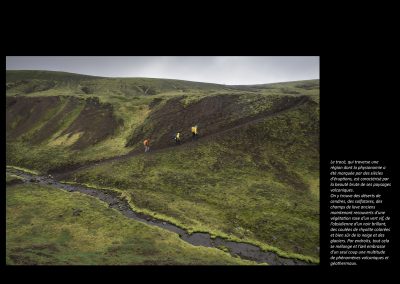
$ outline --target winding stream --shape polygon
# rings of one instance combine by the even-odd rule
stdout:
[[[160,220],[145,214],[134,212],[126,200],[120,197],[119,194],[113,191],[104,189],[99,190],[81,186],[67,184],[59,182],[49,177],[32,175],[19,170],[7,168],[7,172],[17,175],[22,178],[24,183],[35,183],[45,185],[49,185],[70,192],[78,192],[95,197],[108,204],[112,208],[116,209],[125,216],[149,225],[156,226],[178,234],[181,239],[195,246],[213,247],[216,248],[222,246],[227,248],[232,256],[238,256],[243,259],[252,260],[261,263],[267,263],[270,265],[310,265],[311,263],[295,259],[284,258],[273,252],[263,251],[258,247],[252,244],[229,241],[220,237],[212,238],[210,234],[206,233],[197,233],[189,234],[183,229],[166,221]]]

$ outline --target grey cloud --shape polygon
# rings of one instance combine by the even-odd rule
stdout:
[[[123,57],[117,56],[95,57],[58,56],[44,57],[13,57],[6,57],[6,69],[11,70],[46,70],[63,71],[76,73],[109,77],[144,77],[177,79],[225,84],[257,84],[312,79],[319,79],[319,56],[314,56],[309,57],[293,56],[278,57],[260,56],[249,57],[245,56],[147,56],[135,56]]]

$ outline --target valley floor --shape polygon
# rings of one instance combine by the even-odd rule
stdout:
[[[77,265],[171,265],[247,265],[256,263],[232,257],[227,253],[215,248],[196,247],[182,241],[176,234],[132,220],[128,219],[94,198],[77,193],[70,193],[55,189],[50,186],[25,184],[7,185],[6,192],[7,219],[6,240],[6,263],[10,265],[35,265],[39,264],[56,265],[72,264]],[[8,175],[7,178],[9,182],[16,179]]]

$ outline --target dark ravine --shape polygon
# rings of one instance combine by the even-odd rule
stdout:
[[[260,263],[266,263],[270,265],[311,265],[313,264],[301,260],[285,258],[277,255],[276,253],[267,251],[265,252],[258,247],[252,244],[229,241],[220,237],[212,238],[209,233],[197,233],[189,234],[183,229],[169,222],[157,219],[151,216],[133,211],[128,202],[117,193],[111,190],[103,189],[94,189],[79,185],[66,184],[58,181],[51,177],[38,176],[29,174],[25,172],[11,168],[7,168],[7,172],[17,175],[22,178],[24,183],[35,183],[43,185],[47,185],[70,192],[78,192],[95,197],[108,204],[110,208],[114,208],[127,217],[153,226],[157,226],[167,230],[178,234],[181,239],[195,246],[199,246],[219,248],[223,247],[227,248],[232,256],[238,256],[243,259],[251,260]]]

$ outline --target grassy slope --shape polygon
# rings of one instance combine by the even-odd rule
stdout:
[[[131,97],[139,95],[153,95],[166,92],[177,92],[181,93],[193,91],[220,91],[228,88],[223,85],[179,80],[165,79],[139,78],[107,78],[91,76],[62,72],[20,70],[16,71],[6,70],[7,94],[19,95],[23,95],[35,93],[40,93],[40,95],[64,95],[68,94],[81,95],[94,95],[105,94],[119,96]]]
[[[6,251],[6,264],[81,264],[86,265],[101,264],[105,265],[122,264],[155,264],[159,265],[182,264],[206,265],[215,264],[254,264],[253,262],[237,259],[217,249],[191,246],[179,239],[177,235],[156,227],[151,227],[136,221],[125,218],[115,210],[107,208],[103,203],[93,198],[76,193],[67,193],[47,186],[29,185],[18,185],[7,188],[6,199],[7,208]],[[73,216],[74,209],[82,210],[79,216]]]
[[[71,163],[76,163],[104,158],[112,156],[125,154],[135,147],[125,147],[126,141],[131,134],[133,130],[138,125],[145,119],[148,112],[148,104],[152,99],[148,99],[144,98],[128,102],[116,100],[110,100],[114,107],[117,119],[123,119],[124,125],[117,129],[115,135],[81,151],[72,150],[70,147],[73,141],[69,140],[68,135],[58,136],[61,133],[73,122],[82,110],[84,105],[85,100],[71,112],[65,119],[54,134],[38,145],[30,142],[35,133],[35,128],[18,139],[11,141],[7,141],[7,164],[19,165],[44,172],[52,168]],[[37,131],[48,121],[44,119],[37,125]],[[61,104],[55,111],[61,111],[64,104]],[[62,99],[66,101],[69,99]]]

